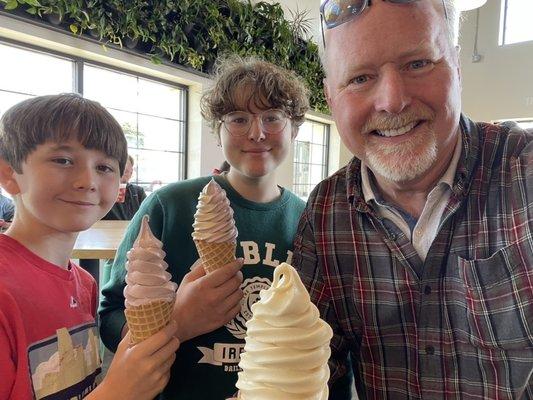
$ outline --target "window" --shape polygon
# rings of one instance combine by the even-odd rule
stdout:
[[[142,186],[149,192],[160,186],[185,178],[185,97],[184,89],[128,74],[88,64],[84,65],[84,96],[98,101],[108,109],[123,127],[128,143],[129,153],[135,158],[133,181]]]
[[[72,92],[74,88],[73,73],[72,74],[74,64],[71,60],[31,50],[24,49],[0,43],[0,57],[2,68],[0,75],[0,116],[9,108],[17,103],[33,96],[66,92]]]
[[[533,1],[529,0],[502,0],[502,7],[500,29],[500,45],[505,45],[533,40],[533,25],[531,22],[531,18],[533,15]]]
[[[37,95],[73,92],[78,88],[83,88],[83,96],[102,103],[123,127],[128,143],[129,153],[135,158],[134,174],[131,181],[143,186],[148,193],[161,186],[186,177],[186,91],[183,87],[89,63],[83,60],[0,42],[0,60],[2,60],[2,72],[0,76],[0,116],[13,105],[23,100]]]
[[[296,195],[303,199],[307,199],[310,193],[315,186],[327,176],[327,162],[329,134],[329,125],[313,121],[308,120],[299,128],[299,133],[294,143],[294,154],[293,189]]]
[[[519,126],[523,129],[533,129],[533,119],[524,119],[522,120],[518,120],[516,121]]]

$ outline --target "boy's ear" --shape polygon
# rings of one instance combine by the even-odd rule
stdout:
[[[4,160],[0,158],[0,186],[5,190],[12,196],[18,194],[20,190],[19,186],[15,178],[15,172],[13,168]]]

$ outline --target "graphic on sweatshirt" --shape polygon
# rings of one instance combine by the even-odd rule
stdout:
[[[76,327],[70,330],[63,328],[57,330],[55,335],[30,346],[28,352],[29,361],[35,399],[81,399],[93,390],[97,383],[97,377],[101,371],[101,362],[99,354],[99,340],[96,325],[92,323]]]
[[[241,310],[237,316],[224,327],[234,336],[239,339],[244,339],[246,332],[246,321],[252,317],[251,307],[259,298],[259,294],[261,290],[270,288],[271,282],[268,278],[254,277],[255,278],[245,279],[241,285],[244,295],[241,301]],[[240,355],[244,349],[244,342],[239,343],[215,343],[213,349],[206,347],[197,347],[202,354],[202,358],[197,363],[205,363],[217,366],[223,366],[225,372],[231,372],[239,371],[238,364],[240,360]]]

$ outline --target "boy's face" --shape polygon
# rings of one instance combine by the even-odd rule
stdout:
[[[23,164],[21,174],[13,171],[11,183],[6,187],[15,197],[17,210],[15,219],[38,229],[70,233],[78,232],[87,229],[107,213],[117,198],[120,174],[118,161],[97,150],[86,149],[76,139],[63,143],[47,142],[38,146],[27,158]]]

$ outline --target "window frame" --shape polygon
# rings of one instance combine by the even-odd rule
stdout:
[[[304,122],[309,122],[313,124],[319,124],[323,126],[324,130],[323,132],[325,137],[324,140],[323,148],[322,169],[322,176],[321,180],[325,179],[328,175],[329,171],[330,141],[331,131],[331,124],[326,122],[320,121],[312,118],[306,117]],[[298,195],[297,186],[304,186],[301,184],[297,184],[295,178],[295,168],[296,164],[304,164],[306,163],[297,162],[295,161],[297,142],[306,143],[298,140],[298,136],[294,139],[293,148],[294,153],[292,160],[293,167],[292,190],[298,197],[307,199],[309,197],[301,197]],[[307,165],[316,165],[318,164],[307,163]],[[312,145],[317,143],[312,142],[308,142]],[[312,191],[313,187],[311,187],[309,193]],[[307,186],[308,184],[304,184]]]
[[[180,146],[183,149],[181,161],[181,166],[182,176],[176,180],[184,180],[188,178],[188,146],[189,124],[188,118],[189,112],[189,86],[163,79],[162,78],[120,67],[96,60],[91,60],[81,57],[41,46],[20,41],[4,37],[0,37],[0,44],[15,47],[23,50],[37,52],[41,54],[60,58],[73,62],[72,81],[72,91],[84,97],[84,68],[85,64],[92,66],[109,70],[115,72],[129,75],[170,86],[183,91],[183,100],[182,109],[179,116],[183,116],[183,124],[184,128],[182,137],[180,139]],[[25,95],[33,95],[29,93],[18,93]]]
[[[509,43],[506,42],[506,30],[508,23],[508,4],[509,0],[501,0],[500,24],[499,35],[499,46],[506,46],[529,42],[533,42],[533,38],[517,42]]]

